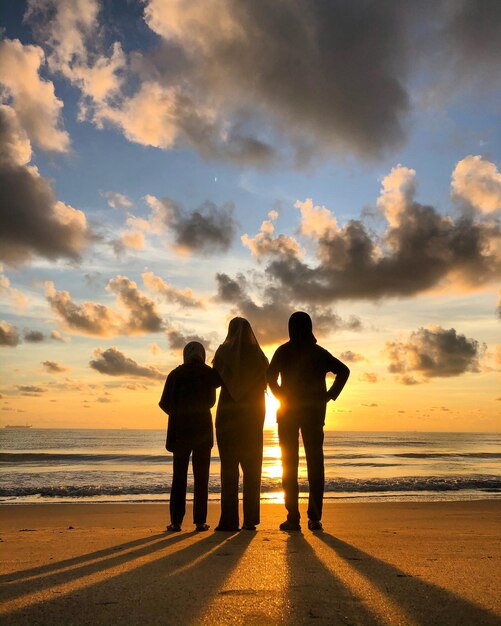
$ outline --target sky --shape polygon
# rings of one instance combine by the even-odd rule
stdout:
[[[65,428],[164,428],[166,418],[157,405],[167,373],[182,361],[182,348],[190,339],[204,342],[209,363],[233,316],[247,317],[268,357],[287,339],[287,320],[294,310],[310,313],[318,342],[350,367],[351,377],[340,398],[328,404],[326,426],[333,430],[494,431],[501,430],[501,287],[501,123],[501,4],[496,0],[377,1],[263,0],[37,0],[3,1],[0,37],[0,355],[3,373],[0,383],[0,423]],[[266,425],[274,426],[273,403],[270,397]]]

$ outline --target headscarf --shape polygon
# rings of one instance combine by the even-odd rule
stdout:
[[[299,344],[303,345],[306,344],[313,344],[317,342],[312,330],[312,321],[310,316],[305,312],[300,311],[292,313],[288,325],[290,342],[296,345]]]
[[[268,361],[260,347],[249,322],[245,318],[237,317],[230,320],[227,337],[217,350],[214,357],[213,366],[218,372],[233,400],[238,401],[246,394],[248,390],[261,381],[263,390],[266,388],[266,373],[268,365]]]
[[[194,361],[198,360],[205,364],[206,355],[204,346],[200,343],[196,341],[191,341],[184,347],[183,352],[183,360],[184,364],[188,364]]]

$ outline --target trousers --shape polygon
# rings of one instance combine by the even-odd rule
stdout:
[[[288,522],[299,523],[300,517],[298,502],[299,496],[298,471],[299,461],[299,433],[301,433],[306,458],[309,489],[309,494],[307,514],[309,519],[313,521],[320,521],[322,516],[323,497],[325,480],[323,446],[324,437],[323,422],[318,420],[310,421],[284,418],[278,421],[278,432],[282,458],[282,483]]]
[[[239,481],[239,469],[242,468],[243,478],[243,524],[249,526],[260,524],[260,497],[261,475],[263,452],[263,438],[262,427],[254,429],[251,437],[246,437],[243,433],[230,438],[227,433],[218,435],[216,429],[221,465],[221,515],[219,525],[228,528],[237,528],[239,524],[238,493]]]
[[[208,501],[208,485],[211,450],[211,446],[204,445],[192,448],[184,447],[174,452],[173,465],[173,476],[170,497],[170,515],[172,524],[181,524],[185,516],[186,506],[187,477],[190,457],[192,455],[192,464],[194,479],[193,524],[202,524],[206,522]]]

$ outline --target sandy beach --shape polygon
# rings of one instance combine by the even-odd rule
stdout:
[[[501,501],[436,503],[328,503],[325,508],[323,533],[311,533],[303,522],[303,532],[286,534],[276,529],[285,516],[281,504],[267,504],[262,507],[262,523],[257,532],[194,534],[189,512],[182,533],[166,534],[167,504],[98,504],[14,505],[1,507],[2,583],[1,622],[5,625],[163,624],[172,625],[255,625],[354,624],[495,626],[501,624]],[[209,521],[213,529],[217,521],[218,504],[210,504]]]

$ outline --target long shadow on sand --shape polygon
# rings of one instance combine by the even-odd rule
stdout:
[[[14,575],[3,580],[0,592],[0,597],[3,602],[18,597],[37,592],[87,576],[128,562],[186,539],[194,534],[168,535],[162,533],[116,546],[52,564],[19,572]],[[66,570],[64,568],[80,564],[81,566]],[[117,555],[119,550],[130,550]],[[23,580],[19,580],[24,573]],[[102,559],[96,562],[97,558]],[[134,550],[129,548],[139,548]]]
[[[375,615],[368,610],[359,597],[355,596],[340,579],[334,575],[318,558],[309,543],[301,533],[292,533],[287,537],[286,553],[288,576],[289,580],[287,594],[289,607],[287,623],[293,626],[312,623],[318,626],[340,624],[350,624],[360,626],[375,626],[382,624]]]
[[[82,586],[67,592],[63,590],[59,597],[36,596],[30,606],[16,610],[2,617],[2,625],[35,624],[39,625],[70,624],[74,626],[114,624],[139,624],[171,626],[187,625],[199,620],[211,600],[218,592],[239,561],[254,536],[251,532],[232,535],[212,533],[201,538],[193,538],[187,546],[160,557],[155,552],[166,547],[167,542],[159,542],[141,549],[141,557],[150,554],[151,560],[137,564],[133,563],[137,553],[124,566],[124,571],[114,572],[107,578],[105,570],[102,579],[96,582],[82,581]],[[100,571],[98,563],[95,570]]]
[[[441,626],[462,624],[466,626],[500,626],[501,620],[494,613],[434,584],[424,581],[418,577],[409,575],[396,567],[369,554],[325,532],[321,534],[315,534],[314,538],[324,543],[336,552],[338,556],[345,560],[364,577],[397,603],[406,613],[415,625],[430,626]]]
[[[154,534],[128,542],[102,549],[97,551],[36,567],[0,575],[0,583],[10,582],[47,574],[54,571],[80,564],[117,553],[117,552],[127,550],[150,543],[162,538],[166,538],[165,532]],[[185,534],[183,537],[179,536],[177,538],[185,538]],[[172,538],[176,537],[174,534]]]

